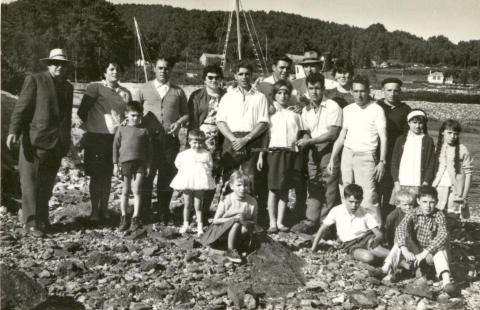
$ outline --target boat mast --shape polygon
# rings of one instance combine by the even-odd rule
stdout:
[[[236,0],[236,11],[237,25],[237,29],[238,47],[238,52],[239,60],[243,59],[242,58],[241,49],[241,39],[240,24],[239,7],[239,1],[241,0]]]
[[[137,34],[137,36],[139,43],[141,54],[143,62],[144,73],[145,75],[145,79],[146,83],[148,81],[148,77],[146,68],[146,64],[143,50],[141,40],[139,28],[135,16],[134,18],[134,22]]]

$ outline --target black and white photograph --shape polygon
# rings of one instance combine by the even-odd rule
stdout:
[[[480,25],[478,0],[274,0],[1,0],[1,105],[0,310],[141,310],[186,309],[225,310],[362,309],[389,310],[480,309]]]

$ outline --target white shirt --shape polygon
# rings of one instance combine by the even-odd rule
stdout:
[[[349,212],[344,204],[342,204],[333,208],[322,223],[329,226],[336,224],[337,231],[339,238],[342,242],[347,242],[357,238],[361,237],[367,233],[367,231],[379,226],[373,215],[367,212],[363,207],[359,207],[353,215]]]
[[[168,81],[164,84],[160,83],[156,78],[154,81],[154,84],[155,88],[162,99],[163,99],[166,94],[170,88],[170,81]]]
[[[425,134],[417,135],[409,131],[404,146],[399,169],[399,181],[400,185],[407,186],[421,186],[421,164],[422,144],[422,140]]]
[[[306,129],[310,130],[312,138],[320,136],[323,134],[327,133],[330,126],[334,126],[341,127],[342,123],[343,114],[342,110],[336,102],[330,99],[324,97],[316,113],[312,103],[303,108],[302,113],[302,120],[305,125]]]
[[[373,102],[368,105],[367,107],[362,109],[358,104],[354,103],[347,105],[343,110],[343,127],[348,130],[344,144],[344,146],[358,152],[370,152],[376,150],[378,143],[378,134],[379,130],[386,127],[386,118],[383,110],[377,103]]]
[[[222,98],[219,105],[216,118],[217,124],[224,121],[232,132],[251,132],[260,122],[269,123],[268,108],[268,102],[265,95],[253,89],[252,89],[244,96],[238,87],[226,93]]]
[[[296,144],[298,136],[298,132],[304,129],[303,123],[300,115],[284,108],[276,102],[273,103],[278,112],[270,116],[270,138],[269,147],[291,147],[293,151],[298,151]]]

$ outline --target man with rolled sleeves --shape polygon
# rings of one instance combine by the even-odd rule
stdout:
[[[173,190],[169,185],[177,173],[177,170],[174,163],[180,148],[180,142],[178,137],[178,133],[182,126],[186,125],[189,119],[187,99],[183,90],[178,86],[172,83],[170,79],[175,62],[167,57],[158,57],[154,69],[156,77],[155,80],[144,83],[138,91],[138,100],[143,103],[144,109],[144,113],[150,112],[154,114],[165,130],[164,141],[153,139],[152,144],[152,161],[149,175],[145,179],[143,185],[143,192],[141,212],[146,216],[150,215],[152,195],[153,183],[155,176],[158,170],[157,183],[157,195],[159,206],[157,215],[163,217],[163,222],[166,225],[170,219],[170,210],[169,208]]]
[[[27,76],[24,82],[20,95],[13,111],[6,144],[10,150],[13,143],[20,142],[19,167],[22,195],[22,207],[25,230],[29,235],[36,237],[42,237],[49,228],[49,207],[48,203],[53,191],[57,172],[60,166],[62,157],[66,155],[70,147],[71,129],[71,119],[73,99],[73,86],[65,80],[68,65],[75,62],[68,60],[66,50],[60,49],[52,49],[49,57],[39,60],[48,67],[48,71]]]
[[[385,175],[381,183],[378,184],[378,189],[379,201],[382,205],[381,210],[382,220],[384,221],[388,215],[395,207],[389,204],[390,199],[394,185],[393,179],[391,173],[391,160],[395,143],[398,137],[402,135],[407,122],[407,116],[411,111],[411,107],[398,99],[401,93],[402,80],[394,77],[390,77],[382,80],[382,89],[384,93],[384,99],[377,100],[377,104],[384,110],[387,123],[386,132],[387,130],[387,150],[385,171]]]

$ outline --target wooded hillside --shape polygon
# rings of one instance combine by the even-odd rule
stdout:
[[[38,60],[47,56],[51,48],[60,47],[68,49],[71,58],[77,61],[77,80],[86,82],[100,79],[96,64],[102,57],[113,55],[128,64],[124,81],[133,78],[132,68],[135,57],[135,43],[133,17],[137,18],[141,30],[148,47],[148,52],[153,58],[159,54],[174,55],[180,60],[184,60],[188,51],[188,58],[197,60],[203,52],[221,54],[227,28],[228,17],[227,12],[190,10],[161,5],[114,5],[104,0],[20,0],[7,4],[2,4],[1,20],[2,32],[2,89],[17,94],[27,73],[37,72],[44,69]],[[352,59],[358,67],[368,66],[371,60],[397,59],[403,63],[422,63],[427,65],[478,66],[480,39],[454,44],[443,36],[432,37],[426,40],[402,31],[388,32],[383,25],[372,21],[372,25],[366,29],[333,23],[281,12],[250,12],[263,49],[267,36],[270,57],[286,53],[301,54],[306,50],[330,51],[333,57],[347,57]],[[242,14],[241,21],[243,29],[242,36],[244,58],[253,58],[251,44]],[[236,31],[230,33],[229,59],[236,59]],[[74,79],[74,71],[69,78]]]

